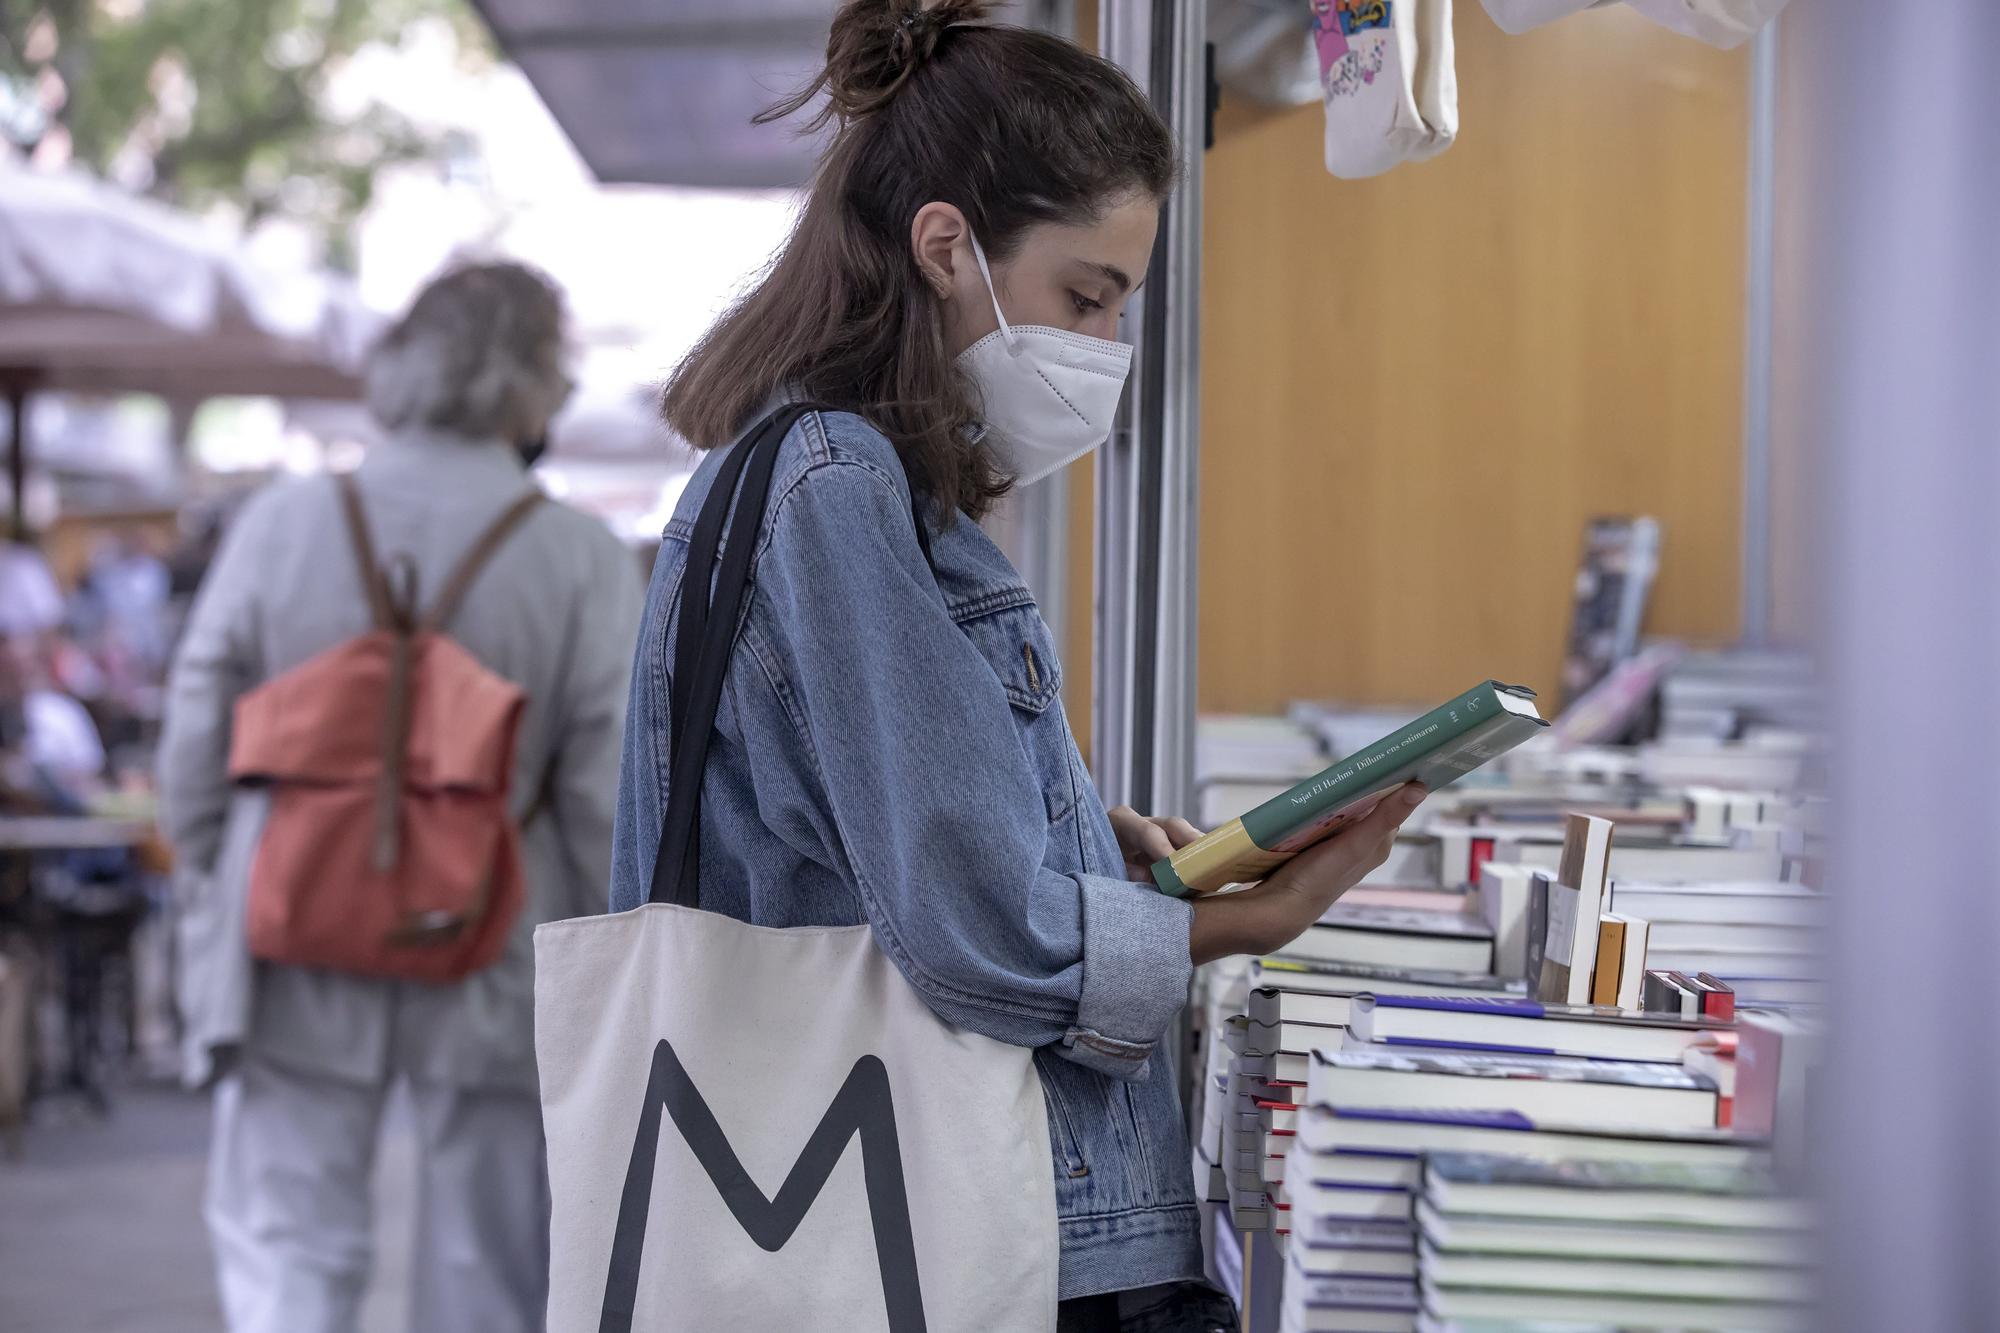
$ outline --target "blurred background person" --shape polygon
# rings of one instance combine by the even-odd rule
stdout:
[[[0,755],[4,756],[5,780],[12,802],[32,808],[82,808],[104,784],[105,751],[97,728],[85,706],[53,683],[49,664],[57,637],[50,633],[0,632]]]
[[[17,528],[6,542],[0,544],[0,634],[31,637],[52,630],[63,618],[63,600],[61,590],[45,558],[36,547],[30,533],[24,528]]]
[[[546,1276],[547,1203],[532,1040],[532,927],[543,921],[603,910],[624,698],[643,591],[632,555],[598,522],[554,502],[537,506],[492,556],[448,628],[449,636],[529,696],[518,744],[513,809],[532,809],[522,835],[528,898],[500,961],[454,985],[428,985],[250,961],[241,925],[247,868],[262,825],[258,794],[231,786],[227,774],[233,704],[247,690],[368,629],[371,620],[335,485],[324,477],[282,484],[256,497],[232,527],[201,589],[171,672],[160,765],[162,823],[177,852],[183,919],[183,1014],[195,1063],[220,1076],[206,1206],[228,1326],[237,1333],[354,1329],[371,1262],[370,1172],[387,1092],[402,1081],[414,1105],[420,1164],[412,1328],[430,1331],[539,1329]],[[432,282],[371,355],[367,402],[389,438],[366,454],[356,480],[380,564],[410,563],[420,605],[428,605],[475,540],[531,486],[521,460],[567,397],[562,299],[549,280],[518,264],[466,266]]]

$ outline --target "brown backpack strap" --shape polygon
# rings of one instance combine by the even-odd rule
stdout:
[[[351,474],[337,474],[335,479],[359,574],[368,603],[373,624],[378,629],[393,628],[395,621],[390,596],[377,559],[358,488]]]
[[[441,631],[452,621],[471,586],[492,556],[545,498],[540,489],[530,489],[506,509],[483,531],[452,572],[432,609],[424,619],[422,628],[431,632]]]

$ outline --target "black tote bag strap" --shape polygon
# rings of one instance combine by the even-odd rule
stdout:
[[[698,906],[698,835],[700,788],[754,549],[768,502],[769,484],[784,436],[809,407],[793,405],[769,418],[724,459],[692,532],[683,574],[670,703],[669,797],[654,867],[649,902]],[[721,572],[711,580],[725,524],[735,536],[723,553]]]
[[[691,534],[683,575],[670,695],[669,791],[648,901],[699,907],[698,870],[700,788],[720,701],[777,460],[784,440],[801,417],[820,408],[811,404],[792,404],[775,412],[751,432],[723,459]],[[912,501],[912,520],[927,564],[935,572],[930,533]],[[716,573],[716,558],[726,527],[732,536]]]

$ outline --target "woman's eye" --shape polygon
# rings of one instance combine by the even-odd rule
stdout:
[[[1070,291],[1071,298],[1079,314],[1103,308],[1100,302],[1089,298],[1075,291]]]

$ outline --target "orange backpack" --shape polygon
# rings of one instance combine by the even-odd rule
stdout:
[[[386,571],[378,566],[356,487],[343,476],[338,489],[373,620],[373,629],[325,651],[242,696],[236,704],[229,764],[232,780],[268,786],[271,805],[250,872],[247,925],[251,955],[271,962],[430,982],[457,981],[498,959],[524,900],[518,828],[509,803],[517,730],[527,699],[522,689],[484,666],[444,632],[482,566],[543,498],[537,490],[525,494],[486,529],[457,566],[428,614],[417,614],[413,569],[406,557]]]

